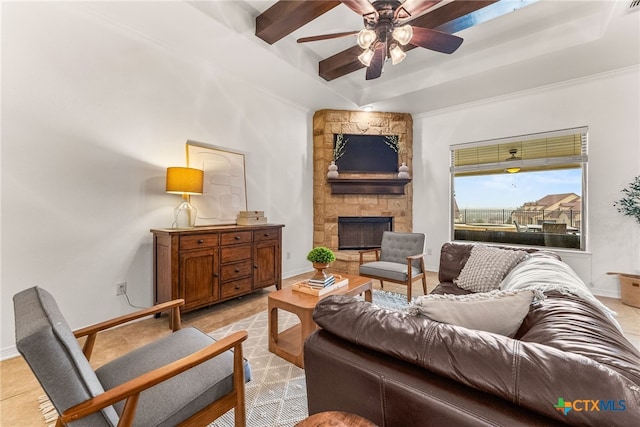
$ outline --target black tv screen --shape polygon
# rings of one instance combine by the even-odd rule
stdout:
[[[399,147],[397,135],[366,135],[334,134],[334,158],[339,172],[365,173],[398,172],[398,151]]]

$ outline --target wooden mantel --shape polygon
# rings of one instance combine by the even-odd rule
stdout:
[[[328,178],[327,181],[331,186],[331,190],[332,194],[397,194],[401,195],[405,194],[405,185],[412,180],[409,178]]]

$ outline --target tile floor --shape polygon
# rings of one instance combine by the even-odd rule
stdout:
[[[37,398],[44,393],[25,362],[19,357],[0,362],[0,427],[32,427],[45,425],[38,408]],[[170,332],[165,316],[159,319],[148,319],[105,332],[98,337],[92,358],[92,366],[97,367],[118,356]],[[204,331],[210,332],[230,323],[267,309],[267,296],[274,288],[269,288],[250,295],[183,315],[183,324],[197,327]],[[636,347],[640,348],[640,309],[625,305],[618,299],[601,297],[600,300],[607,306],[618,313],[618,319],[627,337]],[[406,290],[403,286],[387,283],[383,289],[404,294]],[[429,273],[428,278],[428,291],[437,284],[437,273]],[[283,286],[289,286],[307,276],[302,275],[283,280]],[[420,282],[416,281],[412,291],[414,296],[423,295]],[[377,282],[375,288],[379,289]]]

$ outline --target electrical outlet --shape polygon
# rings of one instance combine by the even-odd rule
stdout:
[[[127,282],[120,282],[116,283],[116,296],[126,294],[127,288]]]
[[[427,248],[427,254],[428,256],[432,256],[432,250],[431,248]]]

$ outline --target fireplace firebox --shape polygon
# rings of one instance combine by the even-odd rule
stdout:
[[[393,231],[393,217],[338,217],[338,232],[339,250],[367,249],[380,247],[382,239],[383,231]]]

